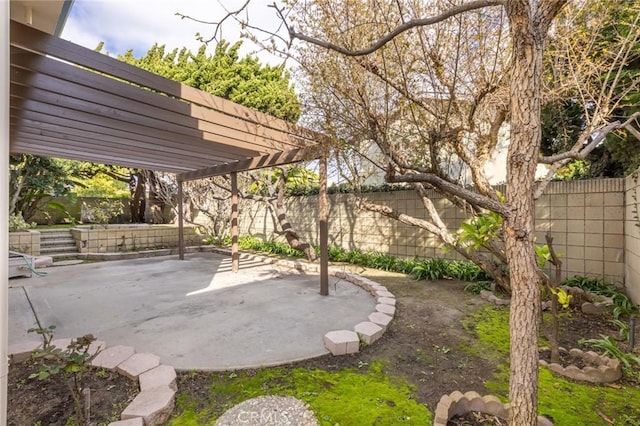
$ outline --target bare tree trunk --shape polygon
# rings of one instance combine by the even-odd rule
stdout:
[[[20,195],[22,190],[24,186],[24,176],[16,174],[15,179],[15,188],[11,188],[12,192],[10,196],[9,205],[9,214],[17,214],[16,208],[18,203],[20,200]]]
[[[131,174],[130,183],[131,199],[130,203],[131,221],[135,223],[144,223],[145,213],[145,177],[143,171],[138,170]]]
[[[534,237],[534,179],[541,137],[540,100],[543,43],[532,20],[531,4],[525,1],[509,1],[505,7],[509,15],[513,45],[510,92],[511,127],[507,166],[507,201],[513,210],[504,222],[505,245],[511,280],[512,295],[510,313],[510,379],[509,400],[511,405],[509,423],[513,426],[534,426],[537,421],[538,359],[538,335],[540,312],[540,279],[535,258]]]

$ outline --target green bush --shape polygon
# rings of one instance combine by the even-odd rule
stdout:
[[[365,252],[359,249],[348,250],[331,244],[328,248],[328,259],[333,262],[344,262],[360,266],[394,272],[408,274],[417,280],[427,279],[432,280],[445,279],[458,279],[463,281],[480,282],[489,281],[490,277],[480,268],[470,261],[450,260],[440,258],[420,259],[402,259],[385,253],[374,251]],[[239,238],[239,249],[292,257],[304,257],[303,253],[292,248],[288,244],[274,241],[263,241],[255,237],[247,236]],[[230,238],[224,240],[224,245],[228,246],[231,242]],[[319,247],[314,248],[319,254]]]
[[[481,268],[472,262],[468,261],[451,261],[448,265],[448,276],[459,279],[463,281],[487,281],[491,279]]]
[[[105,199],[97,201],[95,204],[89,204],[84,201],[82,205],[83,215],[89,223],[107,224],[110,220],[124,213],[124,205],[122,201],[118,199]]]
[[[438,258],[430,258],[422,261],[418,261],[411,271],[410,275],[417,280],[427,279],[430,280],[438,280],[447,277],[448,267],[448,263],[446,260]]]
[[[27,223],[24,219],[21,213],[13,213],[9,215],[9,223],[8,227],[10,232],[14,232],[25,231],[32,228],[34,228],[38,225],[35,222],[31,223]]]

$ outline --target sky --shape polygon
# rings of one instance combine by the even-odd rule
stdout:
[[[155,42],[166,45],[168,49],[187,47],[194,52],[203,44],[195,39],[198,32],[206,38],[212,37],[215,26],[195,22],[189,19],[182,19],[175,13],[179,13],[204,21],[212,22],[221,20],[226,14],[222,5],[231,10],[238,7],[244,2],[238,0],[172,0],[75,0],[61,37],[93,50],[101,41],[105,43],[103,51],[115,56],[131,49],[136,57],[143,56]],[[248,12],[251,25],[274,31],[280,23],[272,8],[266,6],[274,0],[252,0],[249,5]],[[276,64],[282,61],[261,50],[249,40],[245,40],[240,55],[257,54],[261,61]],[[223,38],[232,42],[240,40],[240,26],[228,19],[223,27]]]

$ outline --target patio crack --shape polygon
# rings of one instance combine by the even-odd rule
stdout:
[[[30,298],[27,291],[26,287],[23,286],[22,288],[26,298],[28,302],[37,325],[40,330],[42,330],[42,326],[38,317],[36,311]]]

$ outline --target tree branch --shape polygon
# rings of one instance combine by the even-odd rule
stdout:
[[[487,7],[494,6],[501,6],[505,4],[506,0],[476,0],[456,6],[450,8],[441,14],[427,18],[409,20],[400,25],[366,48],[357,50],[348,49],[333,43],[314,38],[301,33],[295,32],[294,27],[288,27],[289,33],[292,40],[297,39],[317,45],[342,54],[346,56],[363,56],[374,52],[382,47],[399,35],[413,28],[435,24],[446,20],[462,13]],[[274,5],[279,15],[282,20],[283,15],[281,10]]]
[[[544,164],[552,164],[567,159],[583,159],[605,139],[608,134],[617,129],[622,128],[628,128],[634,120],[640,116],[640,110],[630,116],[623,124],[617,121],[610,123],[603,127],[592,132],[590,136],[596,135],[586,146],[583,146],[583,142],[576,143],[571,150],[561,153],[549,156],[541,157],[537,162]]]
[[[246,9],[251,1],[252,0],[246,0],[238,9],[231,11],[227,10],[225,6],[219,1],[218,2],[220,6],[227,12],[225,16],[219,21],[205,21],[194,18],[193,17],[176,12],[175,15],[180,17],[182,19],[187,19],[199,23],[210,25],[215,25],[213,36],[206,40],[198,34],[197,36],[200,41],[206,44],[212,41],[217,39],[219,32],[221,35],[222,26],[226,20],[232,18],[237,20],[236,16]]]
[[[536,12],[536,18],[535,18],[540,34],[546,34],[553,20],[568,1],[569,0],[550,0],[548,1],[543,1],[539,2]]]
[[[393,174],[387,176],[387,180],[391,183],[398,183],[402,182],[409,183],[427,183],[446,192],[457,196],[473,204],[495,212],[506,218],[511,215],[511,210],[508,205],[504,204],[499,201],[480,194],[474,191],[465,188],[461,186],[447,181],[435,175],[427,173],[420,174],[416,173],[410,173],[397,176]]]

